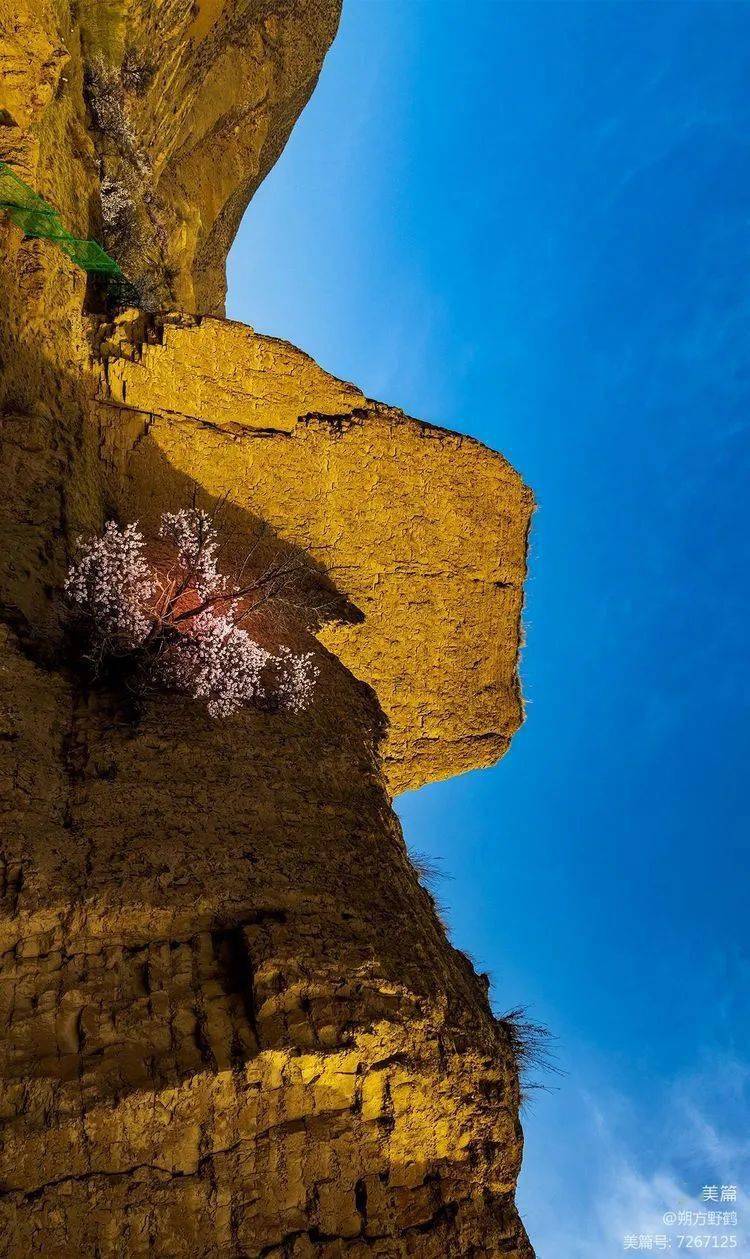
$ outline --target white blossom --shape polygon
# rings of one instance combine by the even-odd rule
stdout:
[[[79,538],[80,558],[70,566],[65,585],[65,591],[74,608],[89,619],[97,639],[123,651],[133,650],[142,644],[149,632],[152,622],[148,606],[156,587],[155,575],[144,554],[144,540],[136,524],[128,524],[121,530],[114,521],[106,524],[103,534],[84,543]]]
[[[246,705],[263,705],[275,699],[282,711],[301,713],[311,701],[318,670],[310,653],[296,654],[284,645],[275,654],[262,646],[238,622],[237,609],[242,592],[217,569],[218,539],[211,517],[195,508],[162,515],[160,537],[174,546],[182,576],[176,585],[173,577],[167,581],[147,559],[144,539],[136,523],[121,527],[109,521],[102,535],[80,543],[80,556],[70,567],[64,587],[69,601],[84,622],[101,655],[122,655],[142,648],[146,661],[145,670],[152,684],[176,690],[205,702],[211,717],[228,717]],[[181,594],[192,586],[203,603],[194,610],[185,609]],[[274,610],[271,599],[266,612]]]
[[[185,572],[191,574],[198,594],[203,598],[224,592],[227,580],[217,571],[218,542],[216,530],[212,520],[204,510],[192,508],[161,515],[160,536],[173,544],[177,552],[178,561]]]
[[[303,711],[309,707],[319,670],[313,661],[312,653],[296,655],[287,647],[283,645],[275,659],[278,676],[276,691],[280,707],[296,714]]]
[[[190,621],[188,631],[181,634],[159,662],[175,687],[195,697],[206,701],[209,714],[214,717],[227,717],[243,706],[263,699],[265,694],[261,676],[272,657],[227,615],[204,611]]]
[[[100,190],[103,226],[106,232],[124,234],[130,229],[135,211],[133,200],[126,188],[121,184],[110,178],[105,178],[101,181]]]

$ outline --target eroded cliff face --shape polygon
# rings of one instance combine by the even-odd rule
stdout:
[[[533,1255],[513,1203],[522,1145],[517,1069],[506,1030],[490,1013],[486,981],[450,943],[410,863],[390,801],[394,791],[497,759],[521,720],[517,665],[530,494],[505,460],[477,443],[411,419],[333,378],[293,347],[214,317],[223,293],[223,256],[246,197],[274,157],[313,83],[337,19],[336,5],[309,2],[85,3],[21,0],[0,9],[0,156],[53,201],[82,236],[96,219],[100,185],[124,158],[107,150],[87,96],[94,53],[135,75],[134,46],[156,63],[127,114],[156,172],[144,256],[160,302],[202,312],[105,315],[93,285],[52,247],[0,222],[0,522],[0,783],[3,817],[0,851],[0,1254],[73,1256],[516,1256]],[[312,709],[297,716],[252,712],[218,723],[181,696],[151,694],[136,715],[119,689],[91,682],[67,652],[60,591],[75,535],[95,531],[111,514],[152,525],[162,510],[183,506],[195,490],[209,505],[227,494],[237,548],[263,523],[279,549],[303,556],[325,597],[323,623],[285,626],[288,641],[314,651],[321,673]],[[193,160],[203,145],[227,140],[226,165]],[[159,267],[179,277],[164,287]]]
[[[224,313],[226,256],[248,201],[282,151],[292,127],[314,87],[339,21],[341,0],[76,0],[75,4],[53,0],[4,0],[0,72],[3,82],[5,145],[35,188],[72,216],[77,233],[98,238],[119,262],[149,308],[170,307]]]

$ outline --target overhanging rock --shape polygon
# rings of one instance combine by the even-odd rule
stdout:
[[[281,538],[311,554],[363,618],[359,623],[327,625],[322,638],[355,675],[375,688],[389,723],[384,759],[393,793],[493,762],[505,752],[522,719],[518,664],[528,528],[533,505],[531,492],[504,458],[472,439],[410,418],[399,410],[369,400],[353,386],[333,378],[298,349],[234,322],[172,315],[147,321],[125,315],[107,336],[101,399],[127,409],[122,424],[104,423],[106,437],[121,471],[122,512],[153,519],[173,502],[176,473],[218,498],[225,494],[251,519],[264,518]]]

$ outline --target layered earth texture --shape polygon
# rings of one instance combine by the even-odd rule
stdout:
[[[475,441],[408,417],[328,374],[300,350],[223,318],[226,254],[249,199],[276,159],[315,84],[340,16],[333,0],[0,0],[0,158],[54,206],[73,235],[100,240],[140,293],[139,309],[123,309],[54,246],[0,219],[0,793],[0,1254],[4,1256],[426,1257],[533,1256],[513,1201],[522,1148],[518,1068],[512,1031],[490,1011],[487,981],[450,942],[408,856],[391,801],[396,792],[498,760],[523,717],[517,672],[531,494],[505,460]],[[284,627],[285,640],[314,652],[320,674],[312,708],[298,716],[250,711],[220,722],[183,696],[150,692],[135,709],[113,684],[91,680],[72,658],[62,588],[77,536],[95,534],[109,518],[148,528],[195,497],[207,505],[224,502],[238,554],[263,530],[277,551],[302,563],[317,612]]]

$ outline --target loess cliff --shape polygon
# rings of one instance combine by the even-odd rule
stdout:
[[[390,802],[396,792],[497,760],[523,718],[517,672],[531,494],[505,459],[470,439],[415,420],[327,374],[299,349],[223,319],[226,254],[248,200],[278,156],[315,83],[340,17],[334,0],[0,0],[0,159],[56,207],[72,233],[102,241],[141,294],[140,309],[121,309],[49,241],[30,239],[0,215],[0,799],[0,1255],[210,1257],[534,1257],[513,1202],[522,1149],[514,1039],[490,1011],[487,982],[450,943],[410,861]],[[61,590],[75,540],[114,518],[151,527],[196,494],[207,504],[226,503],[239,553],[262,525],[282,553],[303,558],[326,613],[287,632],[314,654],[320,673],[312,707],[296,716],[250,710],[221,722],[181,695],[149,693],[136,712],[116,686],[91,682],[70,656]]]

